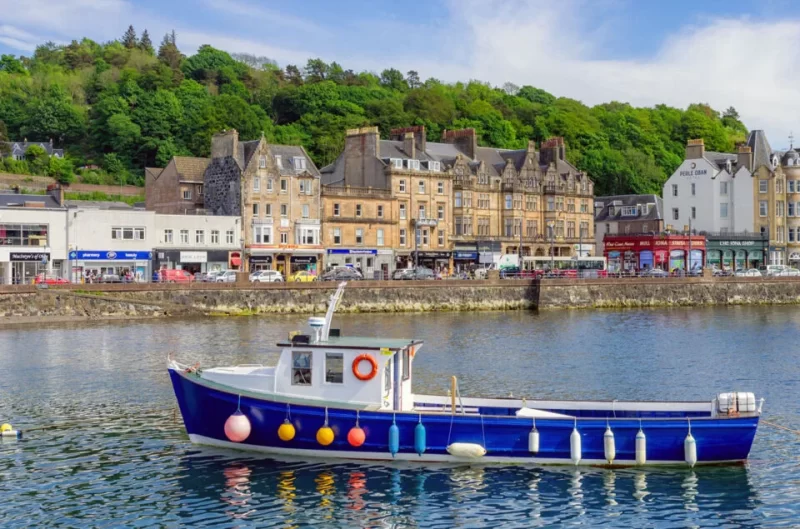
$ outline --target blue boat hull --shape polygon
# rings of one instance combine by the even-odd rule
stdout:
[[[187,432],[193,442],[269,453],[315,457],[381,460],[395,459],[431,462],[458,462],[466,459],[450,455],[446,448],[453,443],[473,443],[483,446],[487,452],[483,458],[471,461],[491,463],[574,464],[569,439],[575,427],[581,435],[580,465],[608,465],[604,452],[604,434],[608,423],[614,435],[616,451],[613,466],[635,465],[635,437],[641,426],[646,438],[647,464],[685,464],[684,441],[690,428],[687,418],[620,418],[536,419],[541,447],[535,455],[528,451],[528,439],[533,423],[532,419],[505,416],[359,412],[358,422],[367,436],[364,444],[355,448],[348,443],[347,434],[356,423],[356,410],[327,408],[328,423],[335,435],[331,445],[323,446],[316,441],[317,430],[324,425],[326,408],[272,401],[265,398],[240,395],[234,390],[208,384],[196,375],[169,369],[170,375]],[[691,418],[691,433],[696,441],[698,465],[742,462],[747,459],[758,426],[758,416],[723,418]],[[250,420],[251,432],[242,443],[231,442],[225,434],[224,424],[238,408]],[[289,415],[296,432],[292,441],[282,441],[278,436],[278,428]],[[425,451],[420,455],[415,450],[415,429],[421,421],[426,431]],[[394,456],[389,451],[389,430],[394,421],[399,428],[399,448]]]

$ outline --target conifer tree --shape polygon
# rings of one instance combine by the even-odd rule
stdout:
[[[133,26],[131,24],[126,31],[122,38],[122,43],[126,48],[131,49],[136,48],[138,43],[137,40],[136,33]]]
[[[143,31],[141,39],[139,43],[139,48],[144,51],[150,55],[154,55],[154,50],[152,42],[150,38],[147,29]]]

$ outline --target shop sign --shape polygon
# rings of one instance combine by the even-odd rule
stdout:
[[[130,261],[151,260],[153,256],[152,252],[148,251],[71,251],[68,258],[75,260],[93,260],[126,261]]]
[[[249,259],[251,263],[258,264],[272,264],[272,255],[251,255]]]
[[[741,240],[725,240],[721,241],[709,241],[709,243],[716,244],[720,246],[755,246],[759,242],[760,245],[761,241],[749,240],[739,241]]]
[[[688,178],[692,179],[696,179],[702,176],[706,176],[708,172],[707,169],[698,169],[696,162],[691,162],[688,170],[679,171],[679,176]]]
[[[371,249],[361,248],[355,249],[337,248],[332,249],[328,249],[326,253],[331,254],[357,255],[375,255],[378,253],[377,249]]]
[[[426,252],[420,251],[422,252],[412,252],[412,257],[418,253],[419,258],[445,259],[449,259],[450,255],[450,252]]]
[[[207,252],[203,251],[180,251],[180,263],[207,263]]]
[[[472,251],[473,252],[463,251],[454,251],[453,255],[454,259],[465,260],[472,260],[477,259],[479,253]]]
[[[317,256],[291,256],[290,262],[293,264],[315,264],[317,261]]]
[[[43,252],[32,253],[26,252],[11,252],[9,255],[9,261],[26,262],[45,262],[49,261],[49,253]]]

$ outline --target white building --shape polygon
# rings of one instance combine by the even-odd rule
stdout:
[[[0,198],[0,284],[31,283],[38,274],[44,273],[61,276],[65,273],[68,243],[66,229],[67,211],[60,204],[56,197],[49,195],[2,194]]]
[[[184,269],[194,273],[228,269],[237,267],[239,263],[233,263],[241,251],[240,231],[239,226],[240,218],[236,216],[186,215],[177,215],[155,214],[155,232],[153,242],[153,266],[155,270],[166,268]]]
[[[678,231],[737,232],[752,231],[754,223],[754,205],[752,176],[745,155],[749,156],[749,147],[743,146],[738,154],[705,151],[703,139],[689,140],[686,150],[686,159],[669,178],[663,187],[664,223],[666,228]]]

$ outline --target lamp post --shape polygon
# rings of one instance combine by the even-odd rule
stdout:
[[[520,273],[522,273],[523,267],[523,253],[522,249],[523,239],[523,220],[524,219],[520,218],[519,231],[519,242],[518,253],[519,265]]]
[[[551,266],[550,273],[552,274],[554,270],[554,232],[555,222],[551,220],[548,222],[548,226],[550,233],[550,244]]]
[[[689,229],[688,252],[688,256],[687,265],[688,271],[687,278],[691,274],[692,270],[692,238],[691,240],[692,234],[692,219],[689,215]]]

